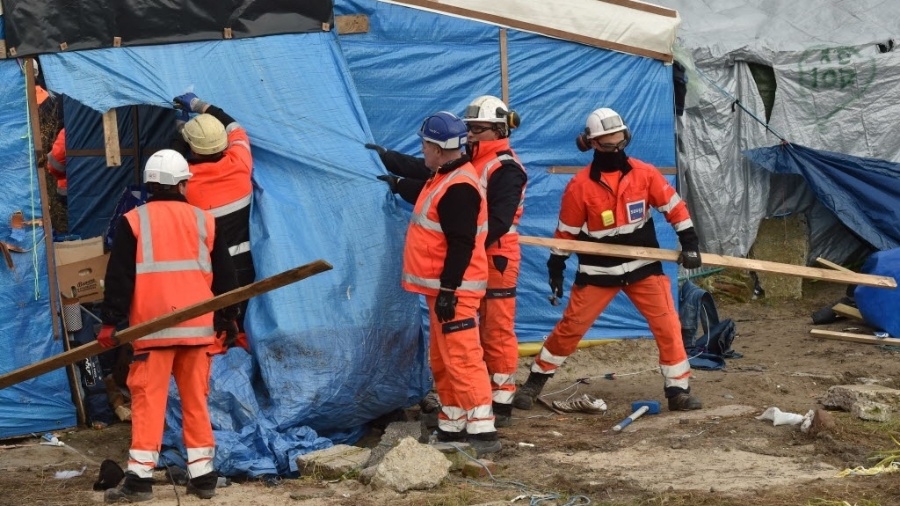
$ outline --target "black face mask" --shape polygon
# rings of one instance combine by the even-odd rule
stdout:
[[[624,150],[621,150],[613,152],[603,152],[595,149],[593,156],[592,169],[601,172],[612,172],[621,171],[628,167],[627,160],[627,156]]]

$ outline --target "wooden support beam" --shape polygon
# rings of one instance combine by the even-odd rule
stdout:
[[[335,16],[335,22],[338,34],[339,35],[345,35],[363,33],[368,33],[370,28],[368,16],[363,14],[356,14],[352,15],[345,15]]]
[[[104,134],[104,141],[107,167],[117,167],[121,166],[121,158],[119,137],[116,109],[111,109],[102,114]]]
[[[865,321],[864,320],[859,309],[842,303],[839,303],[832,307],[832,311],[839,315],[847,317],[856,319],[861,321]]]
[[[851,270],[821,257],[817,257],[816,262],[822,265],[830,268],[836,270],[844,272],[855,272]]]
[[[809,331],[813,336],[826,339],[845,341],[867,344],[884,345],[900,346],[900,339],[891,337],[885,338],[880,338],[870,335],[831,331],[817,329],[813,329]]]
[[[548,173],[555,174],[575,174],[584,169],[586,166],[550,166],[548,169]],[[674,167],[657,167],[658,171],[664,175],[677,175],[677,169]]]
[[[317,260],[311,263],[288,270],[281,273],[247,285],[149,321],[128,328],[116,334],[119,345],[128,343],[150,334],[217,310],[236,304],[253,297],[276,289],[325,271],[332,269],[331,265],[323,260]],[[90,343],[0,376],[0,390],[10,386],[106,351],[97,341]]]
[[[499,46],[500,68],[501,90],[501,97],[504,103],[510,108],[509,85],[508,50],[508,36],[506,28],[499,28]]]
[[[844,272],[761,260],[749,259],[706,253],[702,253],[701,258],[705,266],[716,266],[774,273],[807,278],[885,288],[897,288],[897,281],[891,277]],[[528,236],[520,236],[520,244],[550,247],[563,251],[626,258],[644,259],[676,262],[680,252],[674,250],[616,245],[574,240],[568,240]]]

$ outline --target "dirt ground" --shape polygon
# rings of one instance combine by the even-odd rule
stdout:
[[[603,398],[610,406],[606,415],[558,415],[537,405],[532,411],[515,411],[513,427],[500,429],[504,449],[496,455],[494,479],[466,480],[456,473],[439,488],[402,494],[373,489],[352,479],[323,482],[307,478],[282,480],[279,484],[250,481],[219,489],[218,495],[206,504],[233,505],[426,505],[439,506],[509,504],[565,505],[766,505],[867,506],[900,504],[900,480],[896,474],[837,478],[841,469],[874,465],[877,451],[900,451],[890,436],[900,437],[898,417],[891,423],[863,422],[844,412],[832,412],[835,427],[815,437],[801,433],[797,426],[773,426],[772,422],[754,419],[770,406],[801,415],[814,408],[831,385],[869,382],[900,389],[900,349],[811,338],[811,313],[842,298],[845,286],[819,282],[806,282],[802,301],[736,300],[720,289],[715,295],[721,317],[735,319],[738,333],[733,347],[745,357],[729,361],[725,371],[695,371],[691,388],[704,400],[704,410],[687,413],[662,413],[641,418],[619,434],[609,429],[629,413],[632,401],[646,399],[664,401],[653,340],[630,340],[578,350],[545,389],[552,399],[563,399],[576,392]],[[102,503],[102,493],[90,491],[101,461],[109,457],[123,462],[128,447],[129,425],[118,424],[101,431],[85,429],[60,432],[65,447],[39,446],[37,438],[0,442],[0,505],[77,505]],[[199,504],[203,502],[168,483],[159,472],[153,505]],[[858,322],[843,320],[819,328],[864,333],[871,331]],[[58,470],[84,470],[84,475],[66,480],[54,479]],[[520,380],[524,380],[530,359],[520,360]],[[608,371],[619,374],[615,381],[601,379]],[[576,384],[578,378],[599,378]],[[714,279],[711,286],[728,288]]]

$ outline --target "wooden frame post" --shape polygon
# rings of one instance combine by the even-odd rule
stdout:
[[[508,36],[506,28],[500,28],[499,37],[499,49],[501,77],[501,97],[503,101],[510,108],[509,85],[508,52]]]

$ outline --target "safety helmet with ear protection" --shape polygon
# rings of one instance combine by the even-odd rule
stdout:
[[[624,130],[626,141],[630,142],[631,136],[630,131],[620,115],[612,109],[608,108],[600,108],[593,111],[587,118],[584,132],[580,134],[576,139],[576,144],[581,151],[586,151],[591,149],[591,140],[595,138],[619,132]]]
[[[425,141],[433,143],[444,149],[452,150],[462,148],[467,142],[467,129],[465,123],[452,113],[445,111],[440,111],[426,118],[423,122],[417,134],[421,138]]]
[[[486,95],[475,98],[466,108],[463,116],[463,121],[467,122],[476,122],[497,123],[503,125],[501,132],[504,136],[508,135],[509,130],[517,128],[520,124],[520,116],[514,111],[509,109],[505,103],[500,99],[494,96]]]
[[[177,151],[170,149],[162,149],[150,156],[145,165],[143,177],[144,183],[157,183],[163,185],[173,186],[188,179],[192,176],[185,158]]]

